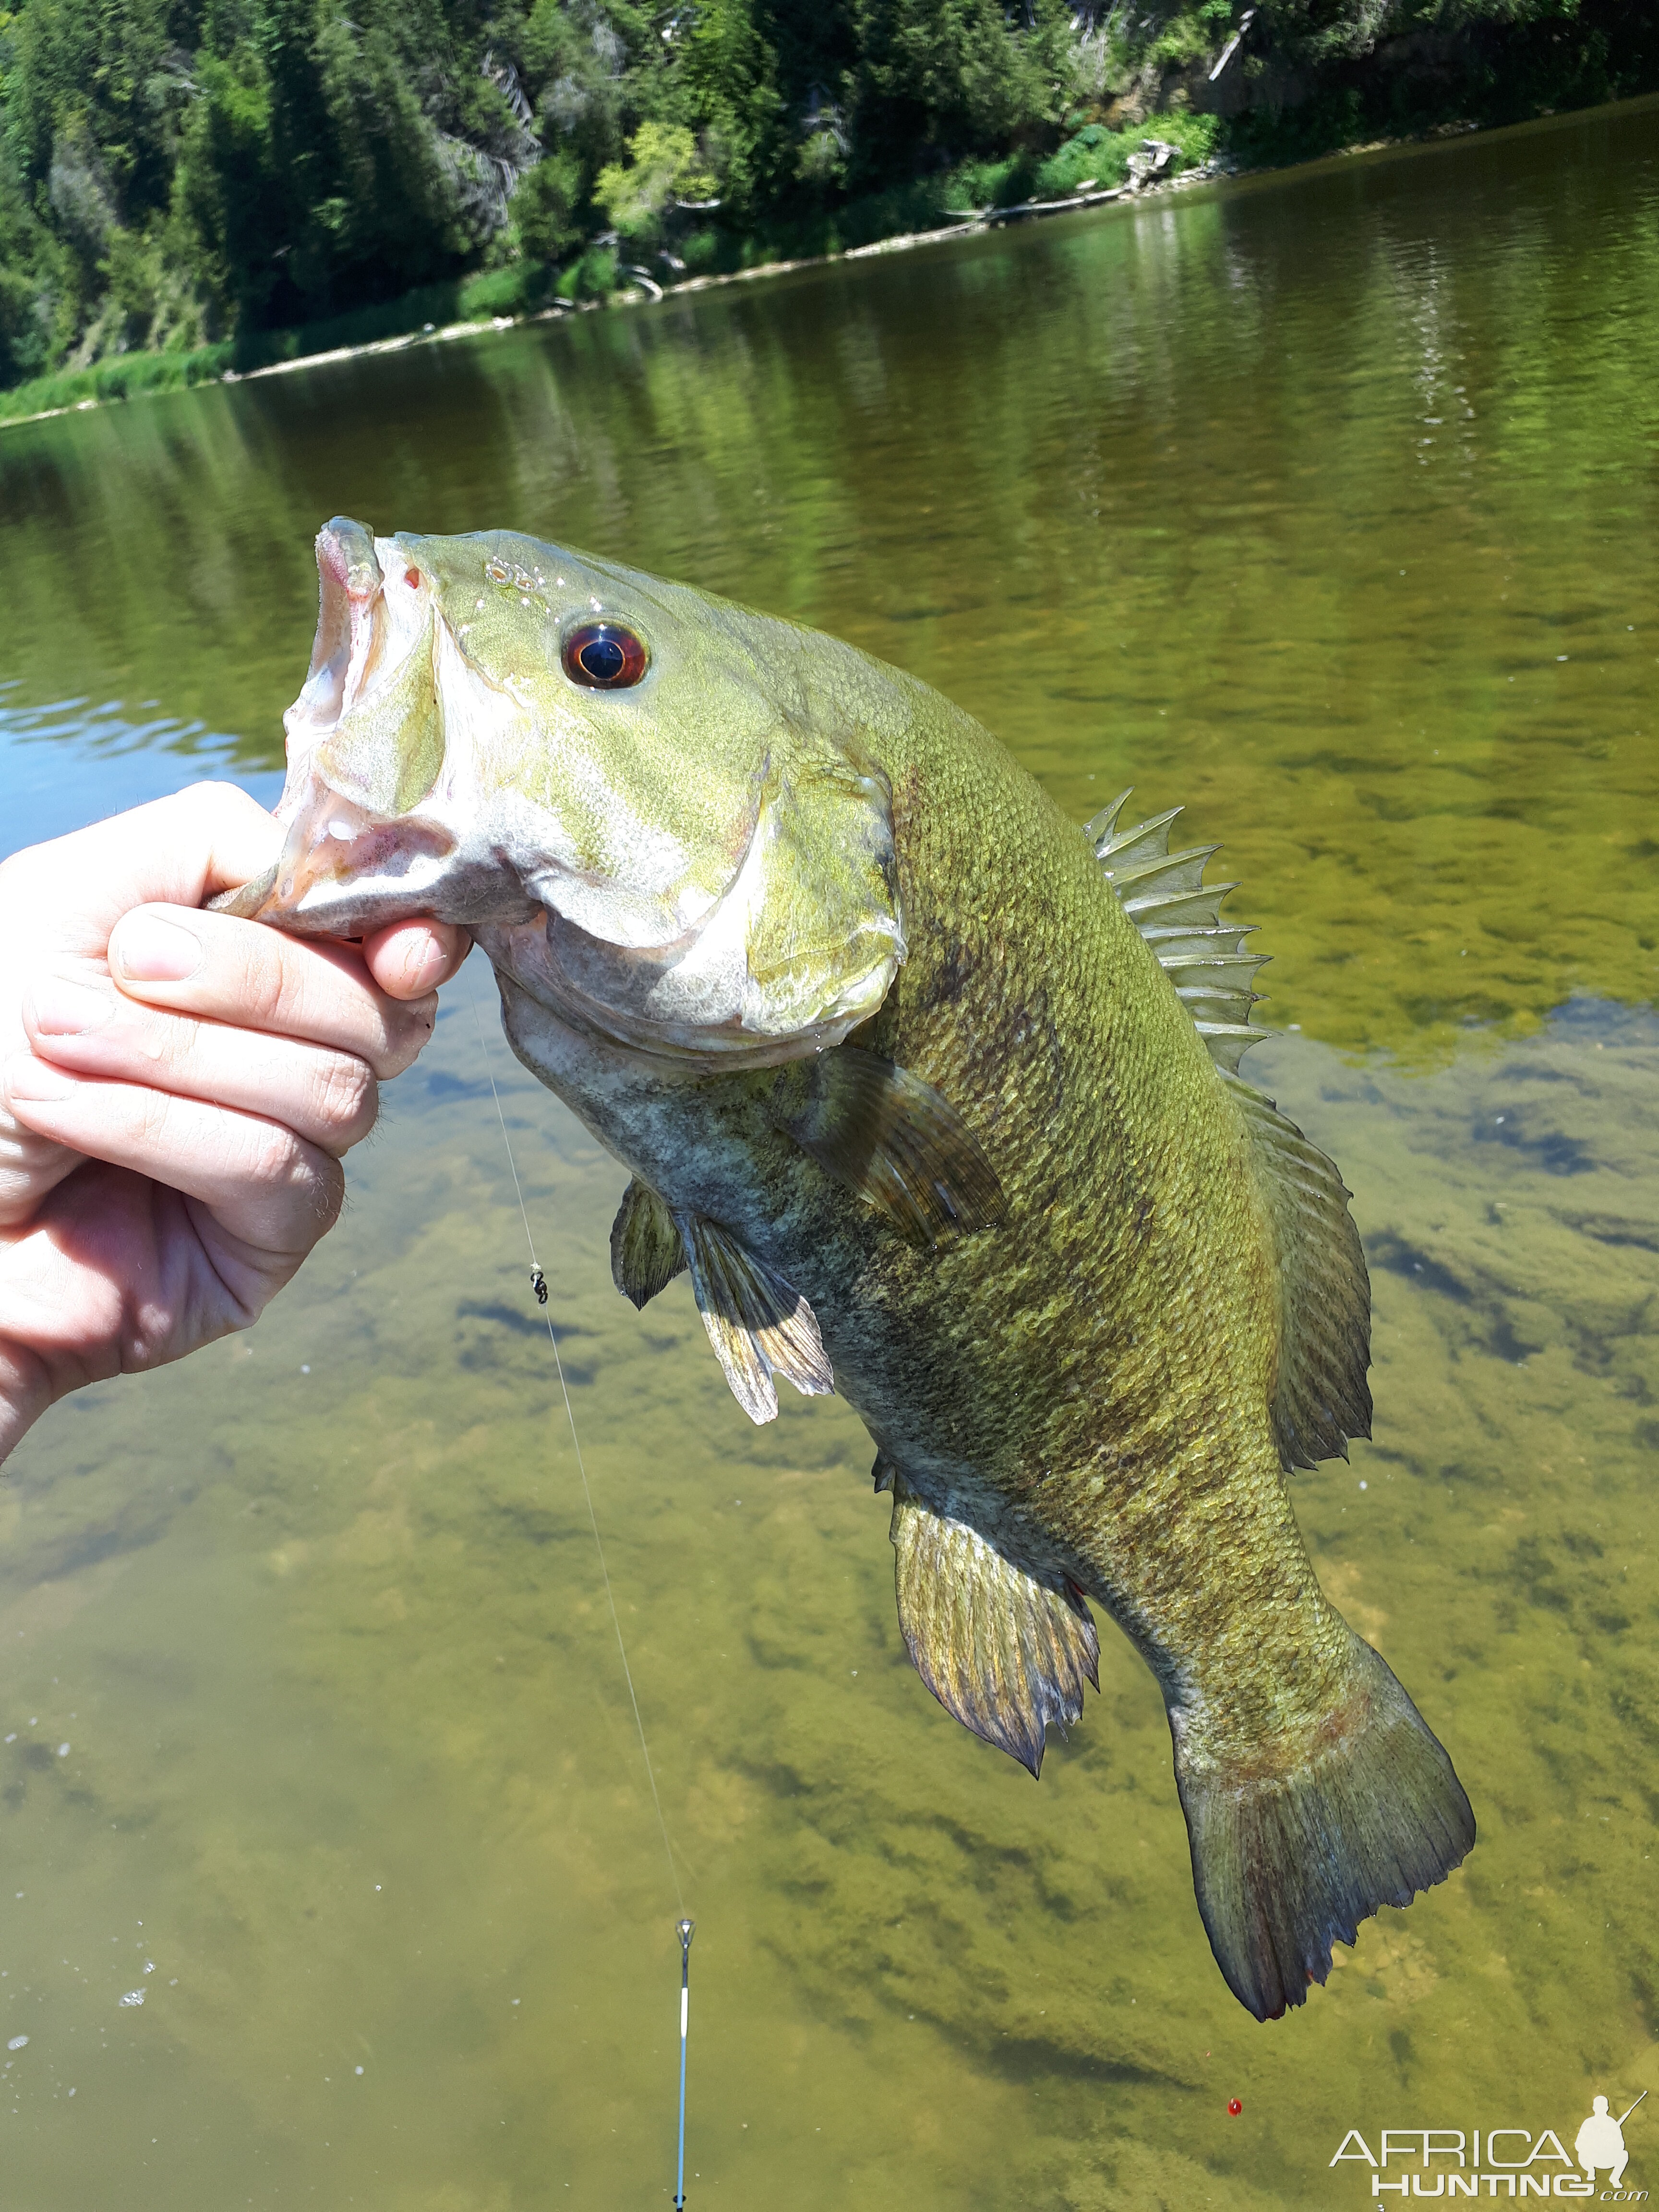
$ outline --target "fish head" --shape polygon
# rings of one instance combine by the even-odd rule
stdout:
[[[395,920],[426,914],[471,927],[501,970],[560,1018],[640,1051],[784,1059],[834,1042],[878,1007],[905,953],[888,783],[862,745],[856,712],[831,710],[814,647],[873,667],[848,648],[683,586],[510,532],[380,538],[343,517],[318,537],[320,612],[307,680],[285,719],[289,770],[277,814],[288,834],[273,875],[235,896],[231,908],[303,933],[357,935]]]

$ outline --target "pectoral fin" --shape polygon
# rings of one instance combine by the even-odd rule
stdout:
[[[961,1115],[937,1089],[896,1065],[855,1046],[843,1045],[819,1054],[807,1073],[807,1102],[788,1123],[789,1133],[830,1176],[885,1212],[913,1244],[932,1245],[945,1234],[980,1230],[1004,1218],[1006,1200],[994,1170]]]
[[[888,1469],[895,1499],[890,1535],[896,1554],[896,1593],[901,1630],[916,1669],[939,1702],[967,1727],[1040,1774],[1047,1723],[1070,1723],[1081,1713],[1085,1681],[1097,1688],[1098,1644],[1093,1621],[1083,1600],[1059,1583],[1047,1584],[1010,1561],[970,1525],[937,1512],[910,1491],[896,1470]]]
[[[709,1337],[735,1397],[752,1420],[761,1425],[776,1417],[777,1403],[772,1376],[781,1373],[804,1395],[829,1395],[835,1384],[811,1305],[787,1279],[746,1252],[727,1233],[703,1216],[682,1212],[673,1217],[689,1259],[696,1298]]]
[[[680,1232],[668,1207],[654,1191],[636,1178],[630,1182],[612,1225],[610,1243],[612,1273],[617,1287],[641,1310],[686,1267],[686,1255]]]

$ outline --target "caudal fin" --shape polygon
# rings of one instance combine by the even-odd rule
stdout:
[[[1352,1694],[1297,1767],[1241,1771],[1204,1760],[1200,1747],[1176,1724],[1176,1775],[1189,1834],[1197,1899],[1217,1961],[1233,1993],[1261,2021],[1304,2003],[1309,1983],[1328,1978],[1333,1942],[1355,1942],[1358,1923],[1384,1904],[1402,1906],[1460,1864],[1476,1838],[1474,1814],[1448,1756],[1384,1662],[1357,1637]]]

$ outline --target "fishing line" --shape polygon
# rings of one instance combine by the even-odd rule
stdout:
[[[681,1943],[683,1968],[680,2017],[679,2102],[676,2197],[674,2203],[678,2212],[683,2212],[685,2202],[684,2181],[686,2103],[686,2063],[689,2022],[689,1954],[696,1923],[684,1917],[677,1924],[676,1931]]]
[[[601,1537],[551,1314],[546,1278],[536,1257],[534,1238],[487,1042],[477,989],[470,994],[481,1053],[498,1120],[524,1228],[530,1260],[532,1288],[544,1315],[608,1604],[654,1808],[681,1916],[675,1927],[682,1952],[679,2052],[676,2212],[685,2212],[684,2178],[689,2018],[689,1954],[696,1924],[686,1916],[677,1864],[661,1803]]]
[[[470,994],[481,1052],[502,1135],[529,1250],[532,1286],[544,1314],[605,1589],[641,1750],[641,1755],[684,1925],[684,1904],[677,1864],[659,1797],[639,1702],[627,1656],[623,1636],[574,1415],[574,1411],[547,1297],[546,1279],[536,1260],[533,1236],[484,1033],[476,989]],[[682,2008],[682,2158],[683,2162],[684,2005]],[[689,1937],[682,1937],[683,1945],[689,1948]]]

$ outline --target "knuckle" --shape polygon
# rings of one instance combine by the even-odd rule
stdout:
[[[343,1170],[331,1153],[274,1124],[254,1144],[243,1171],[246,1188],[264,1193],[263,1212],[271,1225],[268,1241],[298,1261],[334,1225],[343,1208],[346,1188]]]
[[[280,1032],[285,1028],[295,994],[288,970],[285,945],[274,932],[254,924],[239,924],[238,935],[246,933],[242,949],[239,1016],[263,1030]]]
[[[362,1060],[349,1054],[331,1053],[322,1055],[317,1066],[314,1109],[319,1128],[349,1143],[373,1124],[378,1105],[378,1088],[374,1071]]]
[[[319,1224],[319,1235],[334,1227],[343,1211],[346,1190],[345,1176],[337,1162],[330,1161],[317,1183],[317,1215]]]
[[[397,1008],[386,1018],[385,1039],[378,1060],[378,1073],[388,1078],[402,1073],[415,1061],[430,1037],[435,1021],[435,995],[430,1001],[423,1000]]]
[[[302,1141],[293,1131],[278,1123],[255,1124],[245,1172],[250,1182],[274,1190],[287,1188],[305,1179],[312,1165]]]

